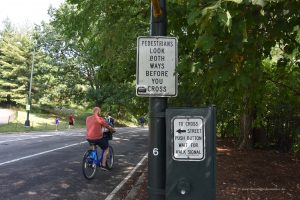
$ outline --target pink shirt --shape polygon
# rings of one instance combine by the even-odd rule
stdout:
[[[86,122],[86,126],[87,130],[86,135],[86,139],[95,140],[103,138],[102,127],[104,127],[108,128],[109,126],[105,120],[97,115],[93,115],[88,117],[87,116]]]

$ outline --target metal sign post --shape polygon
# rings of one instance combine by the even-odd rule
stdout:
[[[215,107],[180,109],[167,109],[167,97],[173,97],[177,96],[177,77],[175,70],[177,63],[177,39],[173,37],[165,37],[167,28],[166,0],[152,0],[151,9],[151,22],[150,33],[151,37],[139,37],[137,43],[138,48],[137,55],[137,75],[136,95],[143,97],[150,97],[149,102],[150,107],[149,114],[150,119],[149,124],[148,174],[148,200],[172,200],[176,199],[187,200],[193,199],[214,200],[216,189],[215,185],[216,181],[215,176],[215,131],[216,127],[215,112]]]
[[[166,140],[165,111],[167,107],[167,97],[151,97],[149,101],[150,109],[150,116],[149,131],[150,135],[149,139],[148,162],[148,194],[149,200],[165,200],[165,180],[166,174],[165,169],[166,151],[165,146]],[[161,15],[154,16],[154,11],[153,6],[158,6],[155,4],[151,4],[151,28],[150,36],[166,36],[167,32],[167,23],[166,4],[166,0],[159,0],[159,6],[161,10]],[[156,2],[158,5],[158,1],[153,1]]]

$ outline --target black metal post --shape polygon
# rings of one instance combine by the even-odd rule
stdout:
[[[150,97],[149,103],[150,109],[150,124],[149,122],[150,143],[148,152],[148,190],[149,200],[165,200],[165,191],[166,163],[166,134],[165,115],[165,111],[167,107],[167,97]],[[159,0],[160,7],[162,12],[162,15],[156,17],[153,13],[153,7],[151,4],[151,25],[150,36],[166,36],[167,32],[167,23],[166,4],[166,0]]]
[[[32,59],[32,63],[30,77],[29,89],[28,94],[28,105],[30,106],[29,109],[28,111],[27,109],[27,118],[25,122],[25,127],[28,128],[30,127],[29,113],[31,108],[31,93],[32,87],[33,71],[34,66],[35,52],[35,45],[33,49]]]
[[[27,117],[25,121],[25,127],[28,128],[30,127],[29,112],[27,109],[27,111]],[[28,105],[29,105],[29,104],[28,103]]]

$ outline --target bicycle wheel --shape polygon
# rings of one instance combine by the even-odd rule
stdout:
[[[110,145],[109,147],[109,153],[108,158],[106,162],[106,165],[109,170],[111,170],[113,168],[114,160],[114,152],[112,147]]]
[[[82,169],[84,177],[89,180],[93,179],[95,177],[97,168],[97,165],[93,162],[94,160],[91,156],[91,154],[92,150],[88,150],[88,152],[87,150],[83,157],[82,165]]]

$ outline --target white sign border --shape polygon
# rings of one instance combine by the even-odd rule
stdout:
[[[139,36],[137,39],[137,53],[136,70],[136,86],[135,88],[136,92],[136,96],[141,97],[177,97],[178,93],[178,73],[176,73],[176,68],[178,64],[178,40],[176,37],[166,36]],[[175,55],[176,59],[175,64],[175,94],[169,95],[153,94],[149,93],[142,95],[144,94],[139,94],[137,90],[138,90],[139,71],[139,42],[140,38],[154,38],[171,39],[175,39],[175,44],[176,42],[175,49]]]
[[[176,116],[171,119],[171,134],[172,154],[172,159],[178,161],[204,161],[206,157],[206,145],[205,128],[205,121],[203,116]],[[202,121],[203,139],[203,157],[201,159],[193,158],[175,158],[174,155],[174,120],[177,119],[196,119],[194,118],[203,120]]]

